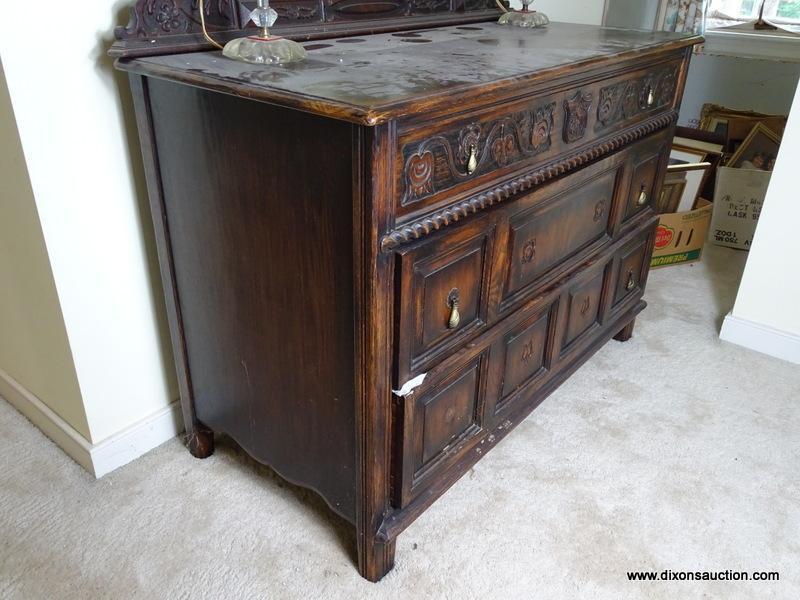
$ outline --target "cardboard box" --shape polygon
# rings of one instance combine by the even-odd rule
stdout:
[[[651,268],[693,262],[700,259],[704,242],[706,241],[713,210],[713,205],[705,199],[699,198],[694,210],[660,215],[655,237],[654,250],[651,261]]]
[[[723,167],[718,170],[717,182],[714,200],[714,208],[711,225],[710,241],[717,245],[735,248],[748,249],[751,245],[772,172],[759,170]]]

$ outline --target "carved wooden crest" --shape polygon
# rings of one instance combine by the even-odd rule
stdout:
[[[585,92],[578,90],[573,98],[565,100],[563,104],[565,113],[563,137],[565,142],[570,143],[580,140],[585,135],[589,112],[593,99],[591,92]]]
[[[536,152],[547,150],[551,144],[551,134],[553,126],[553,114],[556,104],[553,102],[538,108],[534,111],[534,119],[530,137],[531,148]]]
[[[515,156],[516,148],[514,134],[504,132],[506,127],[502,126],[498,137],[492,142],[492,157],[498,166],[504,166],[510,163]]]
[[[594,210],[593,221],[596,222],[600,221],[603,217],[605,213],[605,207],[606,199],[602,199],[595,204]]]
[[[434,154],[430,151],[425,151],[420,154],[414,154],[409,157],[406,167],[409,191],[413,196],[418,197],[433,193]]]

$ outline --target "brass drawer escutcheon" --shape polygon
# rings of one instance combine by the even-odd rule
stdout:
[[[471,175],[476,171],[477,165],[476,146],[472,143],[469,148],[469,156],[467,164],[467,174]]]
[[[626,290],[630,291],[634,289],[636,287],[636,283],[633,271],[629,271],[628,274],[628,278],[626,286]]]
[[[460,322],[460,315],[458,310],[460,295],[458,288],[453,288],[448,295],[447,304],[451,309],[448,321],[448,328],[453,329],[457,328]]]

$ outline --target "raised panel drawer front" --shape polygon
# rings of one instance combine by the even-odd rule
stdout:
[[[612,310],[618,311],[624,308],[633,301],[642,295],[649,270],[649,263],[653,247],[653,226],[648,226],[644,233],[627,244],[617,253],[613,291]]]
[[[403,429],[399,433],[402,440],[402,463],[399,486],[399,503],[404,506],[425,487],[469,449],[469,442],[481,431],[484,388],[484,383],[488,367],[488,348],[444,375],[436,373],[412,394],[404,398],[395,398],[401,407],[399,426]]]
[[[665,114],[675,108],[679,75],[683,58],[679,58],[620,75],[601,75],[595,80],[578,85],[572,84],[559,91],[477,112],[469,116],[445,118],[432,123],[409,125],[408,131],[401,128],[395,169],[396,211],[399,223],[464,195],[471,194],[514,172],[576,153],[581,149],[649,118]]]
[[[636,146],[631,161],[631,183],[628,197],[625,205],[624,220],[626,221],[642,212],[646,209],[654,206],[655,198],[663,182],[663,164],[668,161],[670,147],[671,131],[659,134]]]
[[[400,269],[399,324],[397,335],[399,348],[396,384],[400,386],[449,350],[484,327],[486,323],[492,247],[494,238],[494,224],[488,219],[483,218],[452,228],[428,242],[399,252]]]
[[[610,281],[612,260],[607,259],[583,273],[566,287],[562,295],[563,304],[561,326],[561,333],[558,358],[562,359],[576,348],[584,338],[591,337],[594,332],[599,329],[604,322],[605,308],[607,304],[607,288]]]
[[[500,346],[499,360],[502,364],[502,375],[494,409],[494,415],[500,414],[521,397],[528,397],[544,382],[551,367],[553,342],[558,303],[554,302],[530,316],[504,333]]]
[[[601,172],[555,195],[548,200],[512,216],[509,220],[509,230],[507,259],[509,263],[503,299],[512,296],[527,286],[534,285],[544,276],[551,275],[553,268],[588,246],[611,239],[611,214],[619,177],[622,170],[619,165],[613,164]]]

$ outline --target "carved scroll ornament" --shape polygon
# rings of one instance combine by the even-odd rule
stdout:
[[[469,123],[457,131],[443,133],[404,147],[405,165],[404,169],[405,187],[402,203],[407,204],[451,187],[459,183],[497,168],[507,166],[544,152],[551,147],[555,101],[540,106],[482,123],[477,122]],[[476,168],[471,173],[468,167],[470,155],[474,152],[477,160]]]

